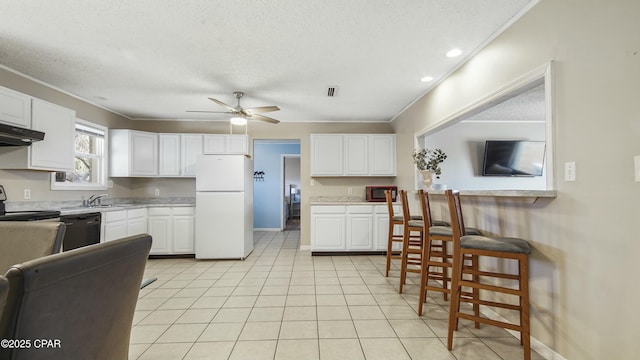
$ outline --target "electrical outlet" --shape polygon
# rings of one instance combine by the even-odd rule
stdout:
[[[112,187],[113,189],[113,180],[108,180],[107,183],[107,187],[111,189]]]
[[[24,192],[24,199],[27,200],[31,199],[31,194],[30,189],[25,189]]]
[[[635,180],[636,182],[640,182],[640,155],[634,157],[634,162],[635,176]]]
[[[568,182],[572,182],[576,181],[576,163],[574,162],[565,162],[564,165],[564,180]]]
[[[155,189],[154,192],[154,194],[156,197],[160,195],[160,191],[159,189]]]
[[[347,191],[349,195],[353,194],[353,188],[349,187],[347,190]]]
[[[314,179],[310,179],[310,186],[314,186],[315,184],[315,180]]]

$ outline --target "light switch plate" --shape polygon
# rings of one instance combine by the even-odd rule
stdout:
[[[635,180],[636,182],[640,182],[640,155],[634,157],[634,164],[635,176]]]
[[[564,180],[569,182],[573,182],[576,181],[576,163],[574,162],[565,162],[564,165]]]

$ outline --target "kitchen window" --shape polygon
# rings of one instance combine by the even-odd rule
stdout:
[[[75,126],[74,147],[75,151],[74,160],[74,172],[54,172],[51,176],[51,190],[103,190],[107,189],[107,128],[81,119],[77,119]]]

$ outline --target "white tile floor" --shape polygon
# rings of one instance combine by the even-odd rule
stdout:
[[[388,279],[384,277],[385,256],[310,256],[309,251],[299,251],[299,230],[280,232],[255,232],[256,249],[245,261],[206,261],[190,259],[155,259],[148,262],[145,277],[158,277],[157,281],[141,290],[131,336],[130,359],[228,359],[232,360],[245,359],[431,359],[522,359],[522,350],[518,340],[502,329],[486,326],[477,330],[463,322],[454,340],[454,350],[450,353],[446,348],[448,305],[440,293],[428,298],[424,317],[418,317],[416,312],[418,293],[415,274],[411,274],[403,295],[397,294],[399,275],[397,264]],[[532,359],[543,359],[533,352]]]

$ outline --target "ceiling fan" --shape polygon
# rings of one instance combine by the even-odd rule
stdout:
[[[228,110],[223,112],[217,111],[204,111],[192,110],[186,112],[213,113],[217,113],[232,114],[231,123],[235,125],[242,125],[246,124],[247,120],[256,120],[263,121],[275,124],[279,123],[281,121],[259,114],[262,113],[281,110],[276,106],[265,106],[249,108],[242,108],[240,104],[240,99],[244,96],[244,92],[240,91],[236,91],[233,93],[237,101],[237,106],[233,107],[219,100],[212,98],[208,99],[220,105]]]

